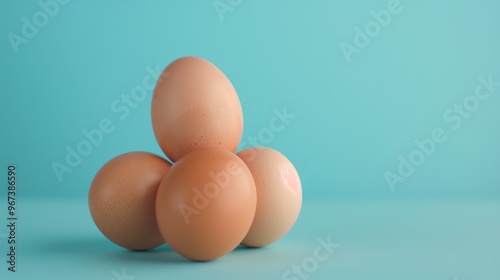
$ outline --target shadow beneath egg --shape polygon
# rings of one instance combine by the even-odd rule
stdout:
[[[116,251],[108,255],[121,261],[142,261],[150,263],[153,262],[158,262],[163,264],[168,263],[174,263],[178,264],[182,263],[191,264],[208,264],[216,262],[221,258],[211,261],[193,261],[185,258],[178,254],[165,244],[161,246],[152,250],[144,251],[132,251],[128,250]],[[267,251],[267,247],[256,248],[240,245],[229,253],[235,255],[248,254],[252,255],[258,252]]]
[[[178,265],[183,264],[208,264],[218,261],[216,260],[207,262],[199,261],[191,261],[176,253],[175,251],[165,244],[153,249],[144,251],[135,251],[126,249],[119,246],[102,237],[95,237],[90,238],[86,237],[62,239],[52,238],[44,240],[40,240],[36,246],[32,247],[36,254],[45,257],[50,255],[58,257],[67,257],[71,256],[87,258],[91,258],[95,261],[99,262],[111,260],[122,263],[136,263],[159,264],[164,265],[169,263]],[[257,248],[240,245],[229,254],[235,256],[256,257],[260,258],[261,254],[268,251],[268,246]]]
[[[233,250],[236,251],[242,251],[246,250],[250,251],[261,250],[267,250],[267,247],[269,246],[257,247],[248,247],[240,244],[240,245]]]
[[[85,256],[93,258],[95,260],[113,260],[123,262],[128,262],[167,263],[189,263],[191,262],[178,254],[165,244],[151,250],[139,251],[128,250],[117,245],[104,238],[85,238],[77,239],[73,238],[63,240],[59,239],[41,240],[32,250],[37,253],[42,254],[45,256],[49,255],[62,256]]]
[[[102,253],[111,250],[115,249],[117,246],[105,239],[101,238],[90,238],[81,239],[73,238],[69,239],[55,238],[56,239],[44,240],[39,240],[36,246],[31,248],[36,251],[40,251],[45,253],[58,254],[68,255],[75,254],[85,254]]]
[[[156,262],[164,264],[167,263],[192,263],[192,262],[178,254],[165,244],[161,246],[154,249],[143,251],[135,251],[123,249],[119,251],[108,252],[108,257],[114,258],[119,261],[138,262],[143,262],[152,263]]]

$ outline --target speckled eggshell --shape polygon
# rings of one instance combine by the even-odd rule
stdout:
[[[110,240],[120,246],[133,250],[149,250],[164,243],[156,222],[155,211],[156,194],[161,180],[170,168],[171,164],[161,157],[145,152],[130,152],[116,157],[108,162],[99,170],[91,184],[88,201],[91,214],[94,221],[99,230]]]
[[[300,212],[302,203],[302,190],[299,176],[293,164],[282,154],[277,151],[270,148],[249,148],[236,154],[245,162],[253,176],[255,181],[257,193],[257,207],[254,220],[250,229],[243,241],[242,244],[249,247],[261,247],[269,244],[279,239],[287,233],[292,227],[296,221]]]
[[[197,261],[211,261],[228,253],[239,245],[247,233],[252,223],[256,208],[256,192],[254,180],[246,165],[235,154],[228,151],[214,148],[207,148],[193,151],[176,162],[161,182],[157,195],[156,208],[156,214],[160,230],[167,244],[179,254],[189,259]]]
[[[196,149],[209,147],[218,148],[234,152],[239,144],[242,136],[243,126],[243,117],[241,105],[235,89],[227,77],[214,65],[208,61],[197,57],[184,57],[176,60],[166,67],[158,80],[153,93],[151,111],[152,123],[155,136],[163,152],[174,162],[186,154]]]

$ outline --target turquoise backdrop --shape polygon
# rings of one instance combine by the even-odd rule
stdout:
[[[73,252],[83,251],[105,240],[92,225],[85,203],[91,179],[105,162],[122,153],[139,150],[161,154],[153,134],[150,118],[151,86],[163,68],[177,58],[189,55],[204,57],[218,66],[235,85],[244,110],[244,133],[241,148],[255,144],[269,146],[282,152],[294,163],[301,177],[304,196],[304,212],[282,247],[291,246],[305,255],[314,250],[315,238],[324,233],[336,234],[344,252],[359,253],[349,238],[367,230],[360,225],[376,228],[387,221],[373,209],[363,203],[340,207],[346,201],[397,203],[388,213],[407,211],[405,201],[415,200],[438,204],[415,206],[412,213],[427,209],[447,209],[441,220],[432,220],[432,210],[425,217],[400,215],[394,222],[404,227],[419,221],[421,230],[457,221],[451,228],[436,231],[446,237],[472,226],[453,214],[460,213],[481,224],[467,240],[453,239],[457,244],[482,239],[485,250],[457,252],[451,244],[440,252],[435,246],[427,251],[392,252],[394,258],[370,267],[370,256],[362,264],[338,262],[331,267],[349,267],[332,279],[349,279],[349,271],[366,271],[358,279],[412,279],[406,272],[421,266],[416,263],[438,250],[437,256],[456,256],[468,253],[493,261],[499,259],[498,226],[498,200],[500,196],[500,2],[492,0],[467,1],[391,0],[355,1],[251,1],[241,0],[199,1],[90,1],[62,0],[18,1],[9,0],[0,2],[0,131],[0,187],[7,182],[7,166],[16,165],[20,206],[25,215],[25,240],[32,238],[38,216],[32,216],[43,204],[81,202],[82,207],[69,212],[84,220],[95,243],[74,248]],[[436,279],[457,275],[458,279],[495,279],[500,273],[493,264],[480,269],[468,259],[435,258],[436,270],[411,275]],[[487,201],[497,208],[484,208],[477,218],[473,213],[480,208],[447,208],[448,201]],[[401,265],[399,273],[377,273],[376,266],[384,269],[411,255],[417,259]],[[391,245],[441,243],[440,239],[427,236],[419,241],[401,241]],[[111,268],[122,269],[118,265],[103,268],[99,279],[111,279]],[[0,216],[4,217],[6,187],[0,190]],[[273,129],[269,124],[275,117],[283,121],[283,129]],[[315,278],[330,277],[333,272],[324,267]],[[290,252],[279,253],[262,259],[284,259]],[[286,262],[273,279],[279,279],[291,262]],[[26,263],[39,259],[26,250]],[[57,217],[71,224],[63,208]],[[137,279],[155,279],[139,272],[136,267]],[[336,205],[331,210],[320,210],[317,205]],[[109,133],[96,132],[104,123]],[[306,236],[313,246],[300,243]],[[62,252],[56,258],[70,254],[56,246]],[[49,266],[36,268],[49,273]],[[448,272],[436,273],[443,267],[449,268]],[[408,229],[398,236],[414,233]],[[369,236],[359,236],[362,244]],[[47,229],[47,240],[53,234]],[[483,231],[480,226],[492,226]]]
[[[356,26],[363,31],[375,17],[369,12],[387,10],[392,1],[241,1],[187,1],[122,1],[118,2],[74,1],[58,5],[58,10],[32,37],[20,42],[7,36],[12,32],[22,37],[23,16],[33,23],[44,23],[43,17],[33,20],[33,16],[43,8],[34,1],[4,1],[1,5],[1,58],[0,73],[3,86],[1,116],[2,137],[1,164],[15,163],[23,177],[23,194],[31,196],[85,196],[92,177],[104,162],[121,153],[133,150],[142,150],[160,153],[152,132],[150,117],[151,90],[122,121],[110,107],[116,99],[122,107],[121,94],[130,95],[133,88],[142,85],[142,79],[150,73],[145,68],[162,69],[176,58],[188,55],[201,56],[215,63],[232,81],[241,99],[245,117],[244,140],[268,127],[275,108],[296,115],[284,129],[258,142],[280,150],[292,160],[302,176],[305,198],[372,197],[394,197],[384,177],[386,170],[396,174],[400,155],[407,157],[416,147],[413,140],[430,137],[433,128],[442,127],[450,137],[403,183],[396,185],[399,197],[499,196],[500,132],[497,128],[500,117],[500,88],[488,99],[455,131],[443,119],[444,112],[474,93],[479,77],[492,75],[494,81],[500,81],[499,3],[495,1],[399,1],[398,14],[391,13],[387,26],[371,27],[372,36],[358,48],[355,43]],[[116,126],[82,161],[59,181],[52,165],[54,161],[64,163],[68,145],[74,149],[85,138],[81,131],[96,129],[103,118],[110,118]]]

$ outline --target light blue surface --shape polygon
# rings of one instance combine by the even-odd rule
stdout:
[[[325,240],[330,236],[331,241],[338,245],[326,259],[324,250],[320,252],[325,261],[319,263],[316,269],[308,273],[309,279],[357,279],[453,280],[472,279],[497,280],[500,273],[498,262],[500,258],[500,227],[498,220],[500,205],[497,201],[364,201],[339,201],[306,203],[295,227],[281,240],[267,247],[259,249],[239,249],[213,262],[201,263],[186,261],[165,246],[151,252],[131,252],[114,245],[103,237],[94,225],[88,212],[86,200],[31,200],[26,200],[19,206],[21,212],[18,259],[18,271],[13,278],[3,267],[0,271],[1,279],[113,279],[113,269],[121,274],[123,267],[126,275],[135,276],[137,280],[156,279],[282,279],[284,273],[294,265],[301,265],[307,259],[313,257],[319,238]]]
[[[257,274],[278,280],[291,265],[313,254],[317,238],[330,234],[342,246],[309,279],[499,279],[499,241],[500,147],[500,86],[485,87],[484,80],[500,81],[500,2],[492,0],[469,1],[389,0],[363,1],[225,1],[70,1],[55,8],[45,24],[17,47],[11,43],[12,34],[23,35],[24,20],[43,20],[43,10],[38,1],[1,1],[0,7],[0,80],[2,86],[0,108],[0,217],[5,224],[6,165],[13,164],[18,168],[19,228],[19,272],[16,279],[111,279],[123,267],[139,279],[172,279],[176,275],[257,279]],[[172,252],[128,253],[107,242],[92,224],[85,201],[90,183],[97,170],[113,156],[137,149],[161,154],[153,134],[150,118],[151,83],[160,70],[176,58],[187,55],[201,56],[213,62],[231,79],[239,95],[244,111],[245,125],[242,148],[256,137],[258,143],[280,150],[295,164],[303,183],[304,205],[298,224],[283,240],[264,250],[239,250],[218,261],[205,264],[184,262]],[[74,149],[86,138],[81,131],[91,131],[109,119],[113,129],[59,180],[53,169],[54,162],[66,164],[67,147]],[[434,129],[442,129],[443,139],[406,178],[398,172],[399,155],[408,161],[411,154],[418,156],[416,141],[431,138]],[[374,18],[390,13],[390,20],[380,18],[379,31],[350,55],[344,55],[341,46],[356,46],[356,29],[376,28]],[[271,120],[284,110],[293,116],[282,131],[274,131],[271,139],[262,138]],[[483,98],[468,116],[448,112],[457,104],[472,100],[478,86]],[[122,95],[129,95],[137,87],[144,86],[147,94],[124,114]],[[384,174],[400,175],[404,182],[389,185]],[[219,14],[213,3],[229,10]],[[6,271],[4,262],[0,267],[1,280]],[[0,242],[2,256],[7,248]]]

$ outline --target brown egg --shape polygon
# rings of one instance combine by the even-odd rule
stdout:
[[[215,147],[234,152],[239,144],[242,136],[243,126],[243,118],[241,105],[234,87],[225,75],[218,68],[208,61],[197,57],[184,57],[174,61],[164,69],[155,87],[152,100],[152,121],[154,133],[159,144],[164,153],[174,162],[189,152],[199,148]]]
[[[257,192],[257,207],[255,217],[253,223],[242,244],[249,247],[261,247],[269,244],[277,240],[286,234],[294,224],[300,212],[302,201],[302,192],[300,179],[296,170],[292,164],[284,155],[270,148],[249,148],[236,154],[243,160],[250,170],[254,178]]]
[[[145,152],[131,152],[119,156],[111,160],[100,169],[92,182],[89,193],[89,206],[92,217],[99,230],[110,240],[120,246],[133,250],[147,250],[158,246],[164,243],[156,222],[155,211],[156,194],[161,180],[170,168],[171,164],[161,157]]]
[[[156,203],[156,212],[158,224],[164,239],[171,248],[186,258],[197,261],[209,261],[220,257],[231,251],[239,245],[248,231],[255,215],[256,203],[256,192],[253,177],[243,161],[234,154],[228,151],[214,148],[207,148],[193,151],[177,161],[166,176],[162,180],[158,191]]]

